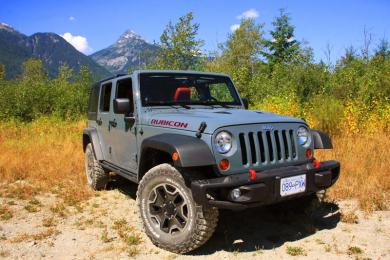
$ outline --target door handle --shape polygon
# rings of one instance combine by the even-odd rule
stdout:
[[[99,119],[97,121],[96,119],[96,123],[99,125],[102,125],[102,121],[103,120]]]
[[[109,123],[112,127],[116,127],[117,125],[117,123],[114,119],[113,121],[109,121]]]

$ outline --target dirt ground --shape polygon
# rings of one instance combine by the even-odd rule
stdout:
[[[365,214],[358,210],[355,201],[326,202],[319,209],[309,215],[283,209],[277,206],[254,209],[241,212],[221,211],[218,228],[210,241],[197,251],[184,255],[178,255],[160,249],[154,246],[139,228],[136,213],[135,197],[136,185],[119,178],[110,185],[110,190],[98,192],[92,199],[75,206],[63,206],[61,199],[49,194],[45,196],[37,196],[35,200],[14,200],[7,198],[0,198],[2,209],[0,223],[0,257],[12,259],[124,259],[132,257],[139,259],[185,259],[189,258],[212,259],[284,259],[288,258],[329,259],[390,259],[390,211],[382,211]]]

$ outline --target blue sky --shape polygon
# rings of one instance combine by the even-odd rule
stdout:
[[[273,18],[277,15],[280,8],[285,8],[291,15],[293,24],[296,28],[296,38],[300,40],[305,39],[314,50],[316,60],[325,59],[324,51],[328,43],[331,47],[331,54],[333,62],[344,53],[344,49],[351,45],[359,49],[363,44],[363,31],[365,27],[373,36],[373,49],[381,38],[385,37],[390,40],[390,1],[351,1],[337,1],[333,0],[323,1],[237,1],[203,0],[193,1],[165,0],[155,1],[95,0],[43,1],[0,0],[0,21],[9,24],[21,32],[30,35],[36,32],[54,32],[61,35],[67,33],[68,39],[72,41],[85,52],[89,53],[97,51],[110,45],[127,29],[132,29],[149,41],[159,41],[159,37],[169,21],[175,22],[181,16],[190,11],[194,11],[195,21],[200,23],[199,38],[205,40],[204,50],[211,51],[217,48],[217,44],[225,41],[232,25],[239,23],[238,17],[249,10],[246,14],[255,18],[258,23],[265,23],[265,31],[269,32]],[[82,36],[77,39],[73,36]]]

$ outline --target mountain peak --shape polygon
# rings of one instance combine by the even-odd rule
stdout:
[[[17,32],[15,29],[8,24],[1,22],[0,25],[0,29],[5,30],[11,32]]]
[[[113,74],[126,73],[130,70],[136,68],[140,68],[141,65],[144,66],[153,60],[156,55],[157,48],[159,47],[155,45],[148,42],[133,30],[129,29],[122,34],[115,43],[106,48],[92,54],[90,57],[96,61],[97,63],[113,73]]]
[[[117,41],[117,43],[122,43],[127,42],[133,40],[141,40],[145,41],[141,36],[134,31],[130,29],[129,29],[122,34]]]

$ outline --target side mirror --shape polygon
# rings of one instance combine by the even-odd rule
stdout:
[[[242,98],[242,101],[245,109],[248,109],[249,105],[248,99],[246,98]]]
[[[114,113],[117,114],[128,114],[131,110],[130,106],[130,102],[129,99],[123,98],[116,98],[118,99],[114,99],[113,103]]]

